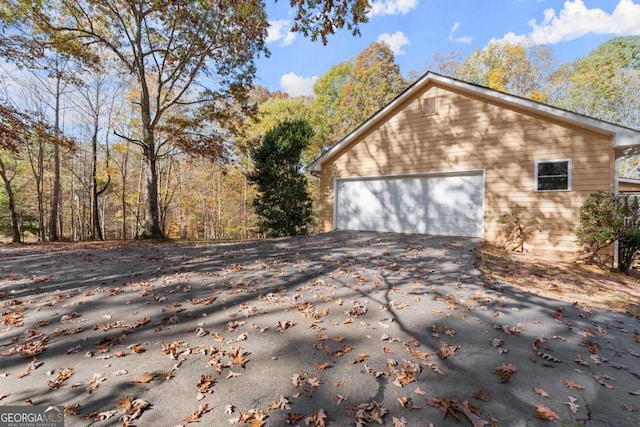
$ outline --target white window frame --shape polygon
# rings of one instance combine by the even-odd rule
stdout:
[[[552,160],[539,160],[535,161],[534,166],[534,192],[563,192],[572,191],[572,159],[554,159]],[[538,169],[539,164],[544,163],[560,163],[562,162],[567,162],[567,189],[562,189],[540,190],[538,180],[539,178],[538,173]]]

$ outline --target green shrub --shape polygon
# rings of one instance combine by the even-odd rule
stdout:
[[[619,195],[603,192],[597,192],[591,194],[584,203],[580,211],[579,224],[576,230],[577,241],[583,247],[583,255],[580,259],[593,263],[598,255],[602,250],[611,246],[615,241],[619,241],[619,269],[626,272],[631,266],[640,247],[640,223],[637,198],[627,195]]]

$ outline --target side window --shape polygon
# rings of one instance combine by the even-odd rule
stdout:
[[[555,160],[551,161],[535,161],[535,191],[567,191],[571,190],[571,160]]]

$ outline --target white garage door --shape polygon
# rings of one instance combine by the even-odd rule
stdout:
[[[338,230],[378,231],[476,237],[483,237],[484,174],[480,171],[472,173],[355,179],[340,179],[336,181],[334,224]]]

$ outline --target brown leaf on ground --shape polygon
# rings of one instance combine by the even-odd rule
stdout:
[[[380,405],[381,404],[374,400],[368,403],[363,403],[355,407],[356,413],[355,412],[356,419],[356,425],[365,425],[371,422],[375,422],[382,425],[384,422],[383,418],[388,412],[388,410]]]
[[[293,425],[297,424],[297,422],[304,418],[304,414],[298,413],[287,413],[285,417],[285,418],[287,425]]]
[[[366,354],[360,353],[357,358],[354,359],[352,363],[355,364],[364,362],[369,356]]]
[[[510,381],[512,374],[514,374],[518,369],[516,365],[511,363],[504,363],[502,364],[496,368],[494,372],[498,375],[500,375],[501,379],[502,382],[506,382]]]
[[[456,350],[460,348],[460,346],[452,345],[442,341],[441,346],[438,353],[439,357],[444,360],[445,359],[454,355]]]
[[[564,381],[566,386],[571,389],[577,389],[584,390],[584,386],[569,379],[565,379],[565,381]]]
[[[147,372],[142,375],[131,380],[132,383],[148,383],[152,381],[155,377],[155,374],[154,374]]]
[[[80,407],[81,406],[77,403],[73,403],[75,404],[66,405],[64,408],[64,414],[67,415],[76,416]]]
[[[212,375],[201,375],[200,379],[196,386],[197,390],[201,393],[212,393],[211,387],[215,384],[216,380],[216,378]]]
[[[208,412],[209,412],[209,407],[208,403],[205,403],[199,407],[194,413],[189,416],[184,418],[183,421],[188,424],[189,423],[197,422],[202,416],[204,414]]]
[[[244,368],[245,364],[250,360],[246,357],[249,353],[243,351],[242,347],[234,347],[229,355],[232,361],[236,366]]]
[[[315,367],[319,370],[326,370],[330,365],[330,363],[329,362],[326,362],[322,363],[316,363]]]
[[[477,390],[473,395],[473,397],[480,400],[485,401],[485,402],[489,400],[489,396],[490,396],[489,392],[488,392],[481,390]]]
[[[571,303],[579,302],[581,306],[615,311],[640,317],[640,289],[637,285],[639,272],[632,270],[629,275],[607,271],[594,266],[577,264],[572,261],[545,255],[522,254],[508,251],[489,245],[484,245],[475,253],[480,260],[481,270],[488,280],[495,278],[506,282],[521,290],[534,294],[558,299]]]
[[[536,405],[536,411],[535,416],[538,418],[549,421],[556,420],[562,421],[561,420],[561,419],[556,412],[555,412],[549,408],[543,405]]]
[[[473,427],[483,427],[490,423],[478,416],[480,410],[479,408],[469,404],[469,402],[465,400],[461,406],[457,404],[457,409],[464,414],[471,423]]]
[[[128,396],[124,396],[119,399],[116,405],[117,408],[121,408],[128,412],[132,407],[133,398],[134,397],[126,395]]]
[[[544,389],[536,387],[533,387],[534,392],[543,397],[549,398],[549,395]]]
[[[290,403],[288,399],[285,397],[281,395],[279,400],[275,401],[272,402],[267,405],[267,410],[291,409]]]
[[[56,379],[48,382],[49,389],[57,389],[63,386],[65,381],[69,379],[73,374],[75,369],[71,368],[67,368],[61,371],[60,371]]]
[[[43,352],[47,349],[46,343],[48,339],[48,336],[43,337],[45,338],[20,345],[20,354],[25,357],[34,357]]]

